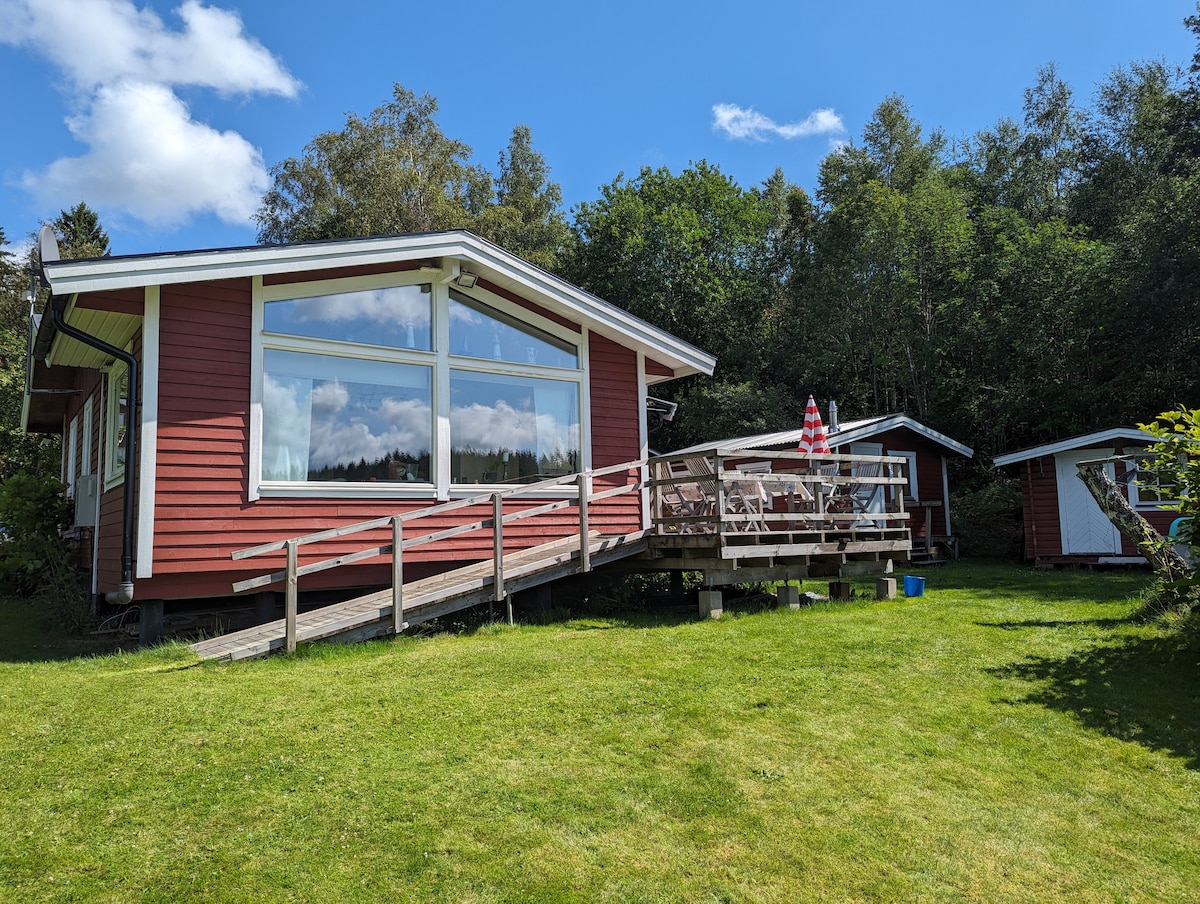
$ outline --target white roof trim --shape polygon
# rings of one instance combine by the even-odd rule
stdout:
[[[1154,441],[1154,436],[1137,428],[1118,427],[1079,436],[995,457],[993,461],[995,466],[1000,467],[1031,459],[1079,448],[1085,448],[1118,440],[1135,440]]]
[[[842,423],[837,431],[828,432],[828,439],[831,447],[838,447],[865,439],[898,427],[905,427],[968,458],[974,454],[972,449],[904,415],[883,416]],[[765,449],[775,446],[796,446],[803,433],[803,428],[705,443],[677,451],[684,453],[707,451],[718,449]]]
[[[465,230],[282,245],[47,262],[43,269],[55,295],[258,276],[277,273],[296,273],[426,258],[450,258],[469,263],[473,272],[509,290],[534,296],[530,299],[556,312],[574,315],[589,328],[674,368],[677,377],[695,373],[712,374],[717,358],[566,281]]]

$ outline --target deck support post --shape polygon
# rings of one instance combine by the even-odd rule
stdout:
[[[503,499],[501,494],[497,493],[492,495],[493,509],[493,531],[494,577],[493,600],[500,601],[506,597],[504,586],[503,543]]]
[[[139,622],[139,645],[144,647],[157,643],[162,632],[164,613],[164,601],[160,599],[152,599],[140,601]]]
[[[285,607],[285,649],[288,654],[294,653],[296,649],[298,595],[298,581],[297,577],[298,557],[298,540],[289,538],[286,542],[286,584]]]
[[[777,597],[777,605],[782,608],[784,607],[795,610],[800,608],[799,592],[799,587],[788,583],[778,585],[776,593]]]
[[[590,476],[585,473],[580,473],[577,480],[579,508],[580,554],[580,567],[583,574],[591,570],[590,561],[589,529],[588,520],[588,501],[590,494]]]
[[[392,517],[392,576],[393,634],[400,634],[404,629],[402,551],[403,553],[403,523],[401,517],[397,515]]]
[[[698,592],[699,614],[703,618],[719,619],[723,613],[723,603],[721,590],[702,590]]]
[[[715,477],[715,492],[714,507],[715,529],[718,534],[726,534],[726,523],[723,517],[727,510],[727,505],[722,456],[718,453],[714,453],[713,470]]]
[[[256,594],[254,598],[255,610],[255,619],[257,624],[266,624],[276,619],[276,596],[274,592],[267,591]]]

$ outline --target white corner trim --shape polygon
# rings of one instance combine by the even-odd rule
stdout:
[[[262,275],[254,275],[252,280],[250,382],[249,435],[248,502],[255,502],[261,497],[260,488],[262,481],[262,466],[261,462],[263,421],[262,403],[263,357],[262,329],[264,320],[263,299],[264,288]]]
[[[640,351],[636,353],[637,370],[639,443],[639,458],[647,460],[649,451],[648,440],[648,418],[646,406],[648,391],[646,372],[646,355]],[[641,525],[643,530],[647,530],[651,527],[650,494],[648,484],[648,464],[640,468],[643,487],[640,494],[641,500]]]
[[[141,393],[141,407],[139,457],[137,468],[138,491],[136,561],[136,578],[148,578],[153,576],[155,494],[157,479],[157,444],[158,394],[160,359],[160,288],[155,285],[146,287],[142,330]],[[127,474],[125,479],[132,479],[132,475]]]

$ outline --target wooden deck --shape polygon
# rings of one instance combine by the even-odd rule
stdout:
[[[912,544],[904,498],[906,458],[852,455],[813,456],[791,452],[730,448],[699,455],[668,455],[652,460],[653,537],[645,566],[666,569],[700,570],[709,584],[864,573],[884,569],[888,560],[909,558]]]
[[[403,585],[404,628],[494,599],[494,562],[487,560]],[[385,635],[393,631],[393,596],[390,588],[347,601],[296,615],[296,639],[302,643],[335,637],[356,640]],[[579,539],[573,536],[503,555],[504,589],[508,594],[582,571]],[[234,660],[268,655],[286,649],[286,619],[279,620],[195,643],[190,648],[204,659]],[[644,532],[622,536],[604,536],[592,531],[588,550],[593,567],[644,551],[649,543]]]
[[[297,643],[329,638],[360,639],[403,631],[406,627],[492,600],[507,600],[513,592],[607,565],[633,571],[700,570],[707,585],[829,576],[884,570],[891,559],[907,559],[912,546],[903,499],[905,458],[830,455],[818,457],[751,450],[718,450],[707,455],[672,456],[626,463],[428,507],[234,552],[234,559],[286,552],[287,568],[235,583],[235,592],[282,583],[286,594],[284,619],[194,644],[191,648],[202,657],[232,660],[294,650]],[[392,558],[392,585],[349,601],[302,613],[297,610],[300,577],[376,557]],[[492,532],[494,557],[432,577],[406,583],[402,573],[407,551],[474,531]],[[648,491],[648,529],[614,536],[589,530],[589,507],[600,500]],[[567,536],[505,554],[504,525],[574,508],[578,528]],[[300,565],[299,548],[365,533],[374,535],[390,527],[392,541]],[[416,536],[407,533],[415,520],[490,504],[491,516]],[[593,478],[624,473],[626,481],[594,491]],[[538,504],[504,512],[507,499],[533,495]],[[561,493],[569,483],[575,492]]]

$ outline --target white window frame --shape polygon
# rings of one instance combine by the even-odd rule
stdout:
[[[81,459],[80,474],[86,476],[92,473],[91,453],[93,424],[94,398],[90,395],[86,400],[83,409]]]
[[[122,484],[126,478],[129,464],[123,455],[118,455],[118,436],[119,402],[120,396],[115,390],[116,385],[122,374],[127,374],[129,369],[125,362],[118,360],[109,365],[105,370],[106,406],[105,429],[105,490],[111,489]],[[126,436],[129,428],[128,419],[134,417],[134,412],[126,410]],[[116,466],[120,461],[120,469]]]
[[[1148,472],[1144,472],[1136,467],[1136,462],[1126,462],[1126,472],[1133,470],[1134,474],[1127,482],[1129,504],[1135,509],[1141,511],[1162,511],[1167,510],[1178,503],[1179,499],[1167,498],[1142,500],[1141,495],[1141,489],[1137,482],[1139,476],[1150,476]]]
[[[64,483],[66,487],[66,494],[69,498],[74,496],[76,477],[76,462],[78,451],[79,415],[77,415],[70,420],[66,453]]]
[[[465,291],[440,278],[440,271],[418,270],[384,274],[265,286],[260,276],[253,280],[249,493],[250,501],[265,497],[394,498],[446,499],[471,496],[512,484],[450,484],[450,370],[542,378],[577,383],[579,391],[580,442],[578,467],[582,470],[590,467],[591,454],[588,337],[586,328],[578,332],[478,286]],[[430,481],[421,483],[395,482],[364,483],[267,481],[262,478],[264,350],[273,349],[345,356],[351,347],[361,347],[363,358],[432,367],[432,428],[430,456]],[[339,341],[263,333],[265,305],[270,302],[415,285],[431,284],[432,324],[432,350],[395,349],[353,345]],[[576,347],[579,365],[572,369],[450,355],[449,305],[451,288],[476,302]],[[567,494],[575,491],[568,486],[556,492]]]
[[[892,457],[901,457],[906,459],[905,473],[908,481],[905,491],[905,503],[920,501],[917,473],[917,453],[913,451],[889,449],[886,454]]]

